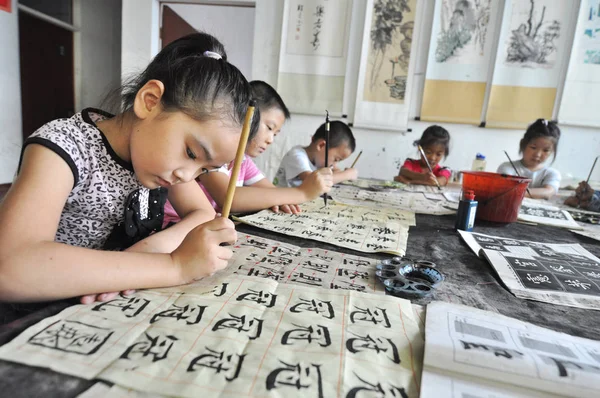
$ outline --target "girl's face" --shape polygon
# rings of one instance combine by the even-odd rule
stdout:
[[[446,147],[442,144],[433,144],[435,145],[430,145],[426,147],[423,147],[423,151],[432,169],[444,158]],[[421,156],[420,162],[422,168],[427,170],[427,165],[422,155]]]
[[[285,114],[278,108],[271,108],[261,112],[260,121],[257,133],[253,140],[249,143],[246,149],[246,154],[251,157],[256,157],[264,152],[273,141],[274,137],[279,133],[285,121]]]
[[[166,112],[162,111],[136,122],[130,137],[130,146],[131,160],[137,177],[144,186],[151,189],[192,181],[205,170],[217,168],[232,161],[235,157],[237,147],[241,132],[241,127],[221,120],[198,121],[181,112]]]
[[[528,143],[523,151],[523,157],[522,161],[525,167],[533,171],[535,171],[542,168],[548,157],[552,155],[554,151],[554,142],[552,139],[544,137],[539,137],[532,140]]]

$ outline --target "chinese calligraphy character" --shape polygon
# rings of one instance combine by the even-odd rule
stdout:
[[[245,315],[239,316],[233,315],[230,313],[230,318],[224,318],[216,322],[211,331],[217,331],[223,329],[233,329],[238,331],[238,333],[244,332],[248,333],[248,338],[253,341],[261,336],[263,320],[256,318],[247,319]]]
[[[129,355],[141,354],[141,357],[151,357],[153,362],[161,361],[167,358],[169,352],[173,346],[174,342],[178,340],[175,336],[169,335],[163,337],[159,335],[153,337],[147,332],[145,332],[146,341],[137,342],[130,346],[120,357],[122,359],[131,359]]]
[[[377,307],[373,310],[369,308],[364,309],[356,306],[354,306],[357,310],[351,312],[350,319],[352,323],[363,322],[371,322],[375,325],[382,324],[386,328],[392,328],[386,312],[386,309],[384,309]]]
[[[315,299],[310,300],[299,298],[300,302],[295,304],[290,307],[290,312],[294,313],[298,313],[306,311],[309,312],[313,312],[316,314],[321,314],[324,318],[331,319],[335,319],[335,312],[333,307],[330,301]]]
[[[521,357],[525,355],[518,351],[511,349],[507,349],[493,346],[489,345],[479,344],[467,342],[460,340],[465,350],[474,349],[482,351],[492,352],[496,357],[503,357],[508,359],[512,359],[514,357]]]
[[[346,281],[335,281],[330,283],[330,289],[337,290],[348,290],[357,291],[361,292],[366,290],[366,286],[365,285],[355,284],[354,281],[350,282]]]
[[[215,293],[214,296],[216,297],[220,297],[224,295],[226,293],[228,284],[228,283],[222,283],[221,286],[219,293],[216,293],[216,290],[217,292],[219,286],[217,285],[211,292]]]
[[[268,249],[266,248],[270,245],[268,243],[259,241],[251,238],[252,239],[247,239],[247,241],[243,243],[241,243],[241,245],[248,246],[250,246],[261,249]]]
[[[308,260],[301,263],[301,268],[317,272],[323,273],[327,273],[329,268],[329,264],[322,264],[314,262],[310,260]]]
[[[273,294],[269,292],[257,291],[250,288],[247,293],[242,294],[235,299],[238,301],[243,301],[243,300],[255,302],[259,304],[265,305],[266,308],[270,308],[274,306],[276,302],[277,295]]]
[[[339,236],[334,238],[337,242],[342,243],[349,243],[358,245],[362,242],[360,242],[358,240],[341,236]]]
[[[556,365],[558,369],[558,373],[559,377],[569,377],[568,369],[572,369],[589,373],[593,373],[600,374],[600,367],[595,366],[584,363],[567,360],[557,358],[542,356],[541,357],[544,361],[544,362]],[[572,373],[570,377],[573,377]]]
[[[386,248],[386,246],[379,244],[373,243],[369,243],[365,245],[367,246],[365,247],[370,248],[376,251],[381,249]]]
[[[410,398],[406,392],[404,387],[395,386],[388,382],[388,386],[385,389],[379,382],[375,383],[371,383],[363,379],[355,373],[354,374],[363,384],[362,386],[358,386],[351,389],[346,396],[346,398],[357,398],[365,395],[362,394],[358,394],[362,391],[368,391],[375,392],[377,397],[382,398],[390,397],[397,398]]]
[[[244,359],[247,354],[242,355],[229,353],[222,351],[213,350],[205,346],[206,352],[194,358],[190,363],[187,369],[187,372],[192,372],[196,371],[198,367],[203,367],[213,369],[218,374],[223,372],[226,380],[230,382],[236,379],[240,373]]]
[[[305,284],[311,286],[321,286],[323,281],[322,278],[310,275],[305,275],[304,273],[300,272],[296,272],[291,275],[291,277],[290,281],[298,283]]]
[[[307,230],[303,230],[301,233],[301,234],[314,239],[315,238],[320,238],[325,239],[325,237],[323,234]]]
[[[284,345],[293,345],[295,341],[303,340],[309,343],[316,342],[322,347],[326,347],[331,344],[331,340],[329,331],[327,327],[320,325],[301,326],[296,324],[292,324],[298,328],[286,331],[282,337],[281,343]]]
[[[150,302],[149,300],[137,297],[131,297],[129,298],[122,296],[119,298],[99,304],[92,308],[92,311],[97,311],[101,312],[106,310],[106,307],[113,307],[118,308],[129,318],[134,317],[141,313],[146,307]]]
[[[308,366],[304,366],[299,363],[294,365],[278,360],[284,366],[274,370],[267,376],[266,383],[266,388],[268,391],[282,387],[295,387],[298,391],[305,390],[302,395],[311,396],[316,396],[320,398],[324,398],[320,365],[316,364],[312,364]],[[311,395],[311,390],[315,392]]]
[[[277,271],[270,269],[269,269],[262,271],[260,269],[256,268],[252,268],[248,271],[247,275],[250,276],[254,276],[266,278],[275,280],[277,281],[283,278],[285,274],[284,270]]]
[[[179,306],[175,304],[172,304],[171,307],[163,311],[157,313],[150,319],[150,324],[154,323],[158,321],[162,318],[173,318],[177,320],[177,321],[184,320],[187,325],[198,324],[201,320],[204,312],[207,306],[202,306],[198,305],[195,307],[188,305],[183,306]]]
[[[343,276],[347,277],[352,280],[357,278],[362,279],[369,279],[369,272],[367,271],[357,271],[349,269],[343,268],[338,268],[337,272],[338,276]]]
[[[583,290],[587,290],[591,288],[591,283],[587,283],[579,281],[578,279],[573,280],[567,279],[569,280],[565,280],[565,281],[569,286],[579,288]]]
[[[343,263],[345,265],[365,266],[370,266],[371,264],[371,262],[369,260],[355,259],[344,258]]]
[[[379,234],[386,235],[396,234],[397,232],[393,230],[388,227],[376,227],[372,229],[374,230],[373,231]]]
[[[284,226],[274,226],[273,228],[274,230],[279,232],[284,233],[289,232],[287,233],[294,232],[297,230],[295,228]]]
[[[53,323],[33,336],[28,340],[28,344],[36,345],[61,351],[83,355],[91,355],[97,352],[110,337],[114,332],[107,329],[75,321],[64,320]]]
[[[389,355],[386,356],[394,363],[399,364],[401,363],[397,347],[396,346],[391,339],[377,337],[374,339],[368,333],[366,336],[362,336],[352,333],[352,334],[358,337],[350,338],[346,341],[346,347],[352,354],[366,350],[371,350],[378,354],[381,352]]]
[[[537,275],[533,276],[529,273],[527,273],[527,280],[528,280],[535,284],[539,284],[537,285],[544,283],[551,284],[550,278],[548,276],[544,275]]]

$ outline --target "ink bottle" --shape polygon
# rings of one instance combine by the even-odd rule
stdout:
[[[472,171],[485,171],[486,167],[486,160],[485,156],[480,153],[477,153],[476,157],[472,164]]]
[[[472,190],[468,190],[463,192],[463,196],[459,203],[455,228],[466,231],[470,231],[473,229],[476,213],[478,202],[474,200],[475,198],[474,192]]]

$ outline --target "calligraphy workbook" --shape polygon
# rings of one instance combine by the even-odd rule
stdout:
[[[209,278],[203,283],[180,288],[179,292],[150,290],[92,305],[76,305],[31,327],[0,349],[0,359],[43,367],[88,379],[96,378],[109,381],[122,387],[160,394],[186,397],[211,396],[238,396],[263,397],[272,394],[288,397],[344,397],[378,393],[382,387],[394,396],[418,396],[424,343],[418,321],[409,301],[396,298],[348,291],[317,289],[281,284],[274,280],[228,275],[222,279]]]

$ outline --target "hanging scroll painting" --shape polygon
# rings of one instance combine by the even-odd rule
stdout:
[[[487,112],[486,123],[487,127],[510,128],[523,128],[538,118],[551,119],[562,69],[566,64],[565,58],[569,55],[567,46],[573,12],[573,2],[569,0],[506,0],[497,56]]]
[[[365,25],[361,52],[354,126],[359,127],[404,131],[407,127],[408,119],[410,94],[414,64],[412,60],[414,51],[413,38],[417,13],[417,0],[398,0],[394,1],[376,0],[368,0],[367,5]]]
[[[349,24],[353,2],[344,0],[285,0],[277,89],[279,93],[285,100],[292,112],[322,115],[327,108],[333,115],[341,115],[342,111],[349,31]]]
[[[496,21],[499,10],[499,2],[490,0],[436,0],[435,6],[421,113],[420,120],[459,123],[480,124],[486,88],[497,27]]]
[[[600,127],[600,115],[597,108],[600,101],[600,0],[583,0],[581,5],[572,49],[571,58],[564,89],[558,118],[561,123],[576,125]]]

